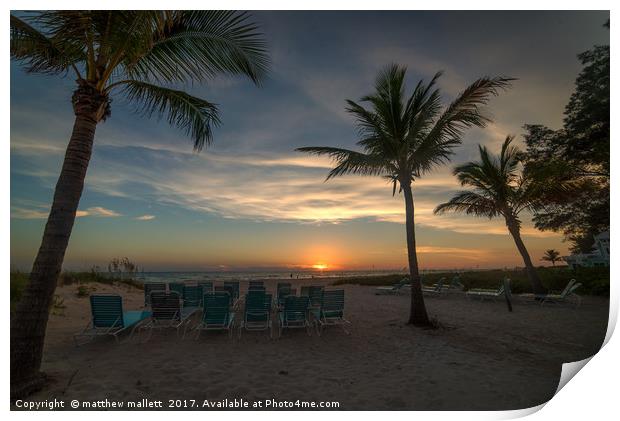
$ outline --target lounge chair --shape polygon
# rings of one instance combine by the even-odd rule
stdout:
[[[284,306],[278,314],[278,318],[279,336],[281,336],[284,329],[299,328],[306,328],[308,335],[311,335],[311,327],[309,311],[310,303],[309,297],[303,296],[299,297],[295,296],[287,296],[284,302]]]
[[[450,283],[445,289],[449,292],[459,292],[463,291],[464,287],[463,283],[462,283],[459,275],[457,273],[452,279]]]
[[[152,335],[153,330],[165,328],[175,328],[178,337],[180,328],[184,327],[184,336],[191,318],[199,309],[198,307],[183,307],[178,293],[174,292],[163,293],[161,292],[153,292],[151,295],[151,306],[152,312],[149,322],[141,326],[141,329],[149,329],[149,335],[147,341]]]
[[[202,300],[204,295],[203,291],[203,287],[199,285],[194,285],[192,286],[188,285],[184,285],[182,298],[183,302],[183,308],[194,307],[202,307]]]
[[[240,286],[238,281],[228,281],[224,282],[224,287],[228,288],[234,303],[236,304],[240,297]]]
[[[264,282],[262,281],[249,281],[248,289],[251,290],[251,289],[264,288]]]
[[[390,287],[379,287],[375,288],[375,295],[391,295],[400,294],[407,285],[409,285],[409,278],[405,276],[402,280]]]
[[[486,299],[490,299],[494,300],[504,295],[505,289],[503,282],[497,290],[481,289],[471,289],[466,292],[466,296],[469,298],[478,298],[482,301]]]
[[[184,284],[182,283],[177,282],[173,282],[168,284],[168,288],[169,292],[175,292],[180,296],[178,297],[183,298],[183,294]]]
[[[285,299],[289,296],[291,295],[295,295],[292,291],[291,285],[290,283],[282,284],[279,283],[277,286],[277,291],[275,304],[277,308],[281,308],[284,304]]]
[[[340,326],[347,335],[351,333],[346,329],[346,326],[351,324],[348,320],[344,318],[344,290],[325,290],[323,293],[323,298],[319,310],[313,309],[312,312],[317,330],[317,332],[320,336],[324,327],[327,326]]]
[[[541,306],[547,303],[560,304],[568,302],[572,299],[575,303],[575,307],[579,307],[581,304],[581,297],[574,292],[583,284],[579,283],[574,283],[569,289],[568,287],[560,294],[548,294],[540,298],[540,302]]]
[[[213,293],[208,293],[203,296],[203,307],[201,321],[195,328],[197,331],[196,339],[198,339],[203,330],[227,330],[231,338],[232,336],[234,325],[234,319],[235,313],[231,311],[230,300],[229,294]]]
[[[240,338],[243,329],[250,331],[266,330],[270,330],[270,337],[273,337],[273,330],[271,317],[272,295],[264,293],[264,290],[250,290],[245,298],[245,305],[242,319],[239,326],[238,335]]]
[[[203,294],[205,294],[213,292],[214,288],[213,287],[213,282],[211,281],[200,281],[199,280],[198,285],[202,287]]]
[[[310,306],[313,307],[320,307],[322,303],[323,299],[324,287],[322,286],[310,286],[308,291],[308,295],[310,302]]]
[[[423,293],[428,295],[429,294],[435,296],[440,296],[444,288],[445,278],[446,277],[443,277],[439,279],[439,281],[433,286],[422,286],[422,291]]]
[[[278,282],[276,287],[276,291],[282,288],[292,288],[292,284],[288,282]]]
[[[145,307],[149,307],[150,305],[150,297],[152,292],[157,291],[165,292],[166,290],[166,284],[164,283],[147,282],[145,283],[144,284],[144,303]]]
[[[545,296],[549,294],[554,295],[563,295],[567,293],[573,285],[577,282],[575,279],[571,279],[566,285],[564,289],[560,292],[561,291],[550,291],[545,294],[522,293],[515,296],[520,299],[526,303],[532,303],[539,304]]]
[[[151,313],[147,311],[123,311],[122,301],[122,297],[118,295],[105,295],[91,295],[90,299],[92,319],[84,330],[74,335],[74,340],[77,346],[91,341],[98,336],[105,336],[109,335],[114,337],[117,343],[119,342],[119,334],[131,328],[130,337],[138,326],[144,321],[150,317]],[[87,338],[87,340],[80,343],[81,338]]]

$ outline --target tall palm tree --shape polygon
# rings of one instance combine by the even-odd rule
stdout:
[[[465,129],[473,126],[484,127],[489,120],[480,110],[480,106],[486,103],[492,95],[497,95],[499,90],[508,87],[510,78],[482,78],[477,80],[456,97],[451,104],[443,108],[439,90],[435,85],[442,73],[437,73],[429,83],[419,82],[409,98],[405,98],[405,80],[406,68],[392,64],[379,73],[375,83],[375,92],[362,98],[360,102],[369,103],[368,108],[348,99],[346,110],[356,118],[360,139],[357,143],[363,152],[333,147],[304,147],[296,150],[317,155],[328,155],[335,161],[336,165],[328,174],[327,179],[348,174],[354,174],[384,177],[393,185],[393,196],[398,188],[404,195],[409,269],[412,288],[409,323],[418,326],[429,326],[429,321],[422,294],[416,248],[412,182],[435,167],[448,161],[454,147],[460,144]]]
[[[545,253],[541,259],[542,260],[546,261],[551,262],[554,267],[556,262],[561,261],[560,254],[560,252],[554,249],[549,249],[545,251]]]
[[[436,207],[435,214],[439,214],[449,211],[460,212],[490,219],[496,217],[503,217],[509,232],[512,236],[517,248],[523,259],[529,280],[533,290],[536,294],[542,294],[546,292],[533,265],[529,254],[521,237],[521,222],[518,215],[524,210],[534,210],[538,206],[537,199],[541,194],[544,184],[530,173],[521,169],[521,153],[517,147],[511,144],[515,136],[507,136],[502,146],[499,156],[492,156],[486,147],[479,145],[480,161],[467,163],[456,167],[453,172],[462,186],[472,187],[472,190],[458,192],[451,200]]]
[[[170,124],[178,127],[193,139],[195,151],[199,151],[213,141],[213,127],[220,123],[216,104],[164,85],[207,80],[219,74],[245,75],[257,84],[265,76],[269,63],[265,41],[257,26],[243,13],[220,11],[53,11],[33,13],[20,17],[11,15],[11,57],[22,65],[26,72],[70,76],[77,78],[72,98],[75,120],[40,247],[34,262],[27,287],[11,321],[11,390],[13,396],[26,394],[42,385],[42,376],[39,372],[49,310],[78,207],[91,154],[97,125],[110,116],[111,97],[124,97],[136,106],[136,111],[146,116],[165,117]]]

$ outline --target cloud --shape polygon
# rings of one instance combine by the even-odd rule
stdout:
[[[34,209],[28,209],[16,207],[11,207],[11,218],[20,219],[42,219],[48,217],[49,211],[45,211]]]
[[[148,221],[152,220],[156,218],[156,216],[152,215],[150,215],[146,214],[146,215],[139,216],[135,218],[134,219],[142,221]]]
[[[86,210],[78,210],[76,216],[79,217],[89,216],[100,217],[115,217],[122,216],[121,214],[113,210],[98,206],[96,207],[91,207]]]
[[[44,219],[48,217],[49,213],[49,206],[41,204],[33,204],[31,208],[16,206],[11,206],[11,218],[20,219]],[[84,217],[88,216],[101,217],[115,217],[122,216],[121,214],[113,210],[98,206],[94,207],[91,207],[85,210],[78,210],[76,213],[76,217]]]

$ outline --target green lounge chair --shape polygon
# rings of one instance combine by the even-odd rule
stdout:
[[[235,313],[231,311],[230,298],[227,293],[216,293],[206,293],[203,297],[204,308],[203,306],[201,321],[195,328],[197,331],[196,339],[198,339],[203,330],[227,330],[230,338],[232,337]]]
[[[262,281],[249,281],[248,290],[264,288],[264,282]]]
[[[233,285],[229,284],[225,281],[224,284],[220,286],[216,286],[213,292],[217,292],[221,293],[226,292],[229,296],[231,306],[235,306],[236,305],[235,294],[235,288]]]
[[[320,308],[321,305],[323,300],[324,287],[322,286],[310,286],[308,291],[308,295],[310,302],[310,306],[316,308]]]
[[[146,340],[150,339],[152,332],[156,329],[163,329],[174,328],[178,338],[180,327],[184,328],[183,338],[191,318],[199,309],[199,307],[182,307],[179,294],[173,291],[168,293],[156,291],[151,294],[151,316],[149,322],[141,326],[141,330],[149,329],[149,335]]]
[[[184,283],[174,282],[168,284],[168,288],[169,292],[176,292],[182,300],[183,297]]]
[[[540,302],[541,306],[545,304],[545,303],[560,304],[566,303],[572,300],[574,301],[575,307],[579,307],[581,304],[581,297],[574,292],[583,284],[579,283],[574,283],[570,288],[566,288],[561,294],[548,294],[541,297]]]
[[[299,297],[290,295],[292,296],[285,297],[284,306],[278,314],[278,318],[279,336],[281,336],[284,329],[299,328],[305,328],[310,336],[312,326],[309,317],[310,302],[309,297],[303,296]]]
[[[131,328],[130,338],[137,327],[151,316],[151,313],[147,311],[123,311],[122,301],[122,297],[118,295],[102,295],[90,295],[90,302],[92,319],[84,330],[74,335],[74,339],[76,346],[92,341],[96,336],[105,336],[109,335],[114,337],[117,343],[119,342],[119,334]],[[86,341],[80,342],[85,337]]]
[[[489,299],[494,300],[504,295],[505,291],[504,283],[502,283],[497,290],[481,289],[471,289],[466,292],[466,296],[469,298],[478,298],[482,301]]]
[[[409,283],[409,278],[405,276],[402,280],[390,287],[379,287],[375,288],[375,295],[391,295],[400,294],[406,287]]]
[[[166,284],[164,283],[151,282],[148,282],[144,283],[144,303],[145,307],[149,307],[150,305],[150,296],[152,292],[157,291],[165,292],[166,290]]]
[[[214,290],[212,281],[200,281],[199,280],[198,285],[202,287],[203,294],[205,294],[213,292]]]
[[[345,328],[352,323],[344,318],[344,308],[345,304],[344,297],[344,290],[325,290],[323,293],[323,297],[321,305],[319,309],[313,309],[314,320],[318,335],[320,336],[324,327],[327,326],[340,326],[347,335],[351,333]]]
[[[277,308],[281,308],[284,304],[285,299],[289,296],[294,295],[292,288],[290,283],[284,284],[280,284],[280,282],[277,286],[277,290],[276,299],[275,303]]]
[[[204,295],[203,291],[203,287],[199,285],[184,285],[182,297],[183,303],[183,308],[194,307],[202,307],[202,300]]]
[[[224,281],[224,286],[228,288],[234,303],[236,304],[238,301],[240,297],[240,285],[238,281],[226,281],[225,283]]]
[[[245,303],[243,315],[243,318],[240,322],[238,333],[238,336],[241,337],[242,330],[252,331],[269,330],[270,332],[270,337],[273,337],[273,329],[271,317],[272,296],[271,294],[267,294],[262,290],[250,290],[245,298]]]

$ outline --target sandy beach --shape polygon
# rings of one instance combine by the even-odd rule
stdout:
[[[66,308],[59,314],[52,314],[48,327],[42,368],[50,378],[49,386],[32,396],[32,400],[54,399],[103,400],[177,399],[216,400],[240,398],[250,401],[273,399],[280,401],[336,401],[342,410],[482,410],[527,408],[545,402],[553,396],[559,381],[562,363],[583,359],[598,351],[606,331],[609,301],[605,298],[585,296],[581,308],[515,304],[513,313],[508,313],[504,302],[469,301],[461,294],[426,299],[429,314],[439,321],[440,329],[422,330],[406,325],[410,295],[376,296],[373,287],[346,285],[346,316],[352,323],[350,336],[336,328],[329,329],[321,336],[309,336],[303,331],[288,331],[279,339],[270,339],[266,332],[244,332],[241,339],[230,339],[225,333],[209,332],[196,341],[191,337],[177,339],[173,331],[157,333],[146,343],[124,336],[118,345],[113,339],[103,338],[76,348],[72,336],[89,322],[90,313],[88,297],[76,297],[76,285],[58,287],[57,294],[63,297]],[[123,296],[125,310],[140,309],[143,304],[143,291],[123,285],[87,284],[99,293],[117,293]]]

